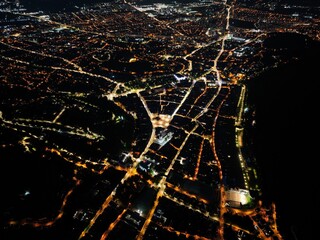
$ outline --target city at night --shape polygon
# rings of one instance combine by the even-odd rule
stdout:
[[[0,127],[1,240],[217,240],[314,240],[318,234],[317,223],[319,208],[317,169],[319,80],[320,32],[320,3],[312,0],[72,0],[1,0],[0,5]]]

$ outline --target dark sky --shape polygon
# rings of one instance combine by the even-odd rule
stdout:
[[[281,0],[281,2],[291,4],[298,4],[303,5],[301,4],[316,6],[316,5],[320,6],[320,1],[318,0]]]
[[[115,0],[74,0],[70,1],[60,0],[21,0],[19,1],[23,4],[39,4],[44,5],[48,4],[55,5],[67,4],[68,2],[82,4],[80,3],[85,3],[104,2],[111,2]],[[316,5],[320,6],[320,1],[318,0],[280,0],[280,2],[286,3],[291,4],[289,3],[298,4],[307,4]],[[146,2],[157,2],[157,0],[143,0]],[[163,2],[163,0],[158,0],[159,2]],[[274,0],[269,0],[272,1],[276,1]]]
[[[84,4],[88,4],[102,2],[111,2],[114,0],[67,0],[69,1],[63,0],[20,0],[20,3],[28,9],[31,10],[47,10],[51,11],[62,10],[65,8],[71,7],[77,5],[81,6]]]
[[[22,4],[27,7],[30,7],[35,8],[33,7],[43,8],[43,7],[51,9],[62,9],[65,7],[72,6],[76,4],[81,5],[85,3],[89,4],[90,3],[107,2],[111,2],[116,0],[73,0],[69,1],[63,0],[20,0],[21,4]],[[318,0],[280,0],[280,2],[285,3],[292,4],[305,5],[316,6],[320,6],[320,1]],[[158,2],[173,2],[170,0],[144,0],[143,2],[147,3]],[[193,1],[191,0],[176,0],[177,2],[181,1],[182,2]],[[271,2],[277,1],[275,0],[268,0]]]

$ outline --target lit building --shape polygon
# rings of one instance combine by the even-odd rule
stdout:
[[[245,189],[233,189],[231,188],[225,192],[226,194],[226,201],[228,206],[233,207],[241,207],[248,204],[251,200],[252,198],[249,191]]]

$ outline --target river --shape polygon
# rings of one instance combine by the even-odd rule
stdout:
[[[250,101],[256,105],[256,127],[254,139],[254,149],[258,163],[261,167],[263,182],[263,191],[267,200],[276,203],[279,229],[285,240],[304,240],[315,239],[316,233],[315,223],[319,206],[319,200],[316,196],[319,188],[319,182],[317,176],[319,128],[318,120],[319,102],[319,64],[320,44],[309,40],[301,45],[293,38],[300,37],[292,35],[287,39],[274,39],[277,46],[282,48],[281,44],[286,44],[291,41],[291,45],[287,50],[286,54],[293,54],[298,60],[264,73],[249,84]]]

